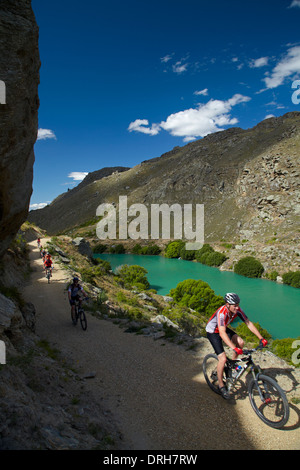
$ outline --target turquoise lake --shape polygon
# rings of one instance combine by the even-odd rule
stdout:
[[[289,286],[262,279],[251,279],[229,272],[223,271],[194,262],[176,259],[169,259],[159,256],[102,254],[94,256],[110,262],[113,271],[122,264],[135,265],[140,265],[148,271],[147,278],[152,288],[156,289],[157,293],[161,295],[168,295],[171,288],[175,288],[178,283],[186,279],[200,279],[208,283],[217,295],[223,295],[227,292],[236,292],[241,298],[241,306],[251,321],[258,322],[263,328],[267,329],[274,339],[291,338],[296,338],[300,336],[300,290]]]

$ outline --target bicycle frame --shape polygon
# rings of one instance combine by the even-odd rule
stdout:
[[[252,352],[256,351],[261,348],[257,348],[252,350],[244,350],[244,354],[248,356],[247,358],[233,360],[228,358],[224,369],[226,377],[229,383],[228,388],[230,389],[236,382],[245,372],[250,367],[251,372],[256,385],[258,385],[258,380],[259,376],[262,372],[260,366],[255,364],[252,358]],[[236,364],[241,365],[241,369],[234,378],[232,376],[232,372]],[[256,368],[258,371],[257,375],[255,372]],[[244,362],[244,365],[240,364]]]

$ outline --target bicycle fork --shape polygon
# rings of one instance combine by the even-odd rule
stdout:
[[[266,383],[263,382],[263,387],[260,387],[258,383],[259,378],[262,372],[260,368],[258,368],[258,374],[255,374],[255,371],[253,366],[251,369],[252,374],[255,384],[256,388],[258,391],[261,400],[263,404],[268,404],[272,401],[271,400],[268,388]],[[261,389],[263,388],[264,390]]]

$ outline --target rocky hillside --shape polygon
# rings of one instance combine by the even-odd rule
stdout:
[[[29,213],[29,219],[52,234],[62,232],[94,219],[98,205],[104,202],[114,203],[117,208],[120,195],[128,195],[128,206],[133,203],[143,203],[148,207],[153,203],[181,203],[205,204],[205,241],[211,243],[225,243],[240,247],[239,253],[264,253],[267,263],[272,264],[273,247],[278,256],[281,252],[283,259],[288,260],[291,268],[299,268],[295,252],[298,238],[300,205],[299,194],[300,118],[300,113],[294,112],[278,118],[267,119],[251,129],[232,128],[225,131],[216,133],[182,147],[177,147],[158,158],[145,161],[135,167],[121,173],[117,172],[88,184],[89,174],[83,182],[81,186],[57,199],[44,209]],[[230,251],[228,267],[236,255]]]

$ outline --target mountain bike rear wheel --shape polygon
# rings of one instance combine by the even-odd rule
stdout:
[[[82,310],[79,310],[79,317],[82,329],[85,331],[87,328],[87,321],[86,316],[84,310],[80,309]]]
[[[221,395],[219,388],[217,373],[218,357],[216,354],[209,354],[204,358],[203,363],[203,371],[205,379],[210,388],[216,393]],[[223,380],[226,385],[226,377],[224,372],[223,376]]]
[[[253,378],[249,384],[248,391],[250,402],[254,411],[263,422],[271,427],[279,429],[283,427],[287,422],[289,418],[289,405],[286,396],[284,392],[275,380],[262,374],[260,374],[256,377],[257,383]]]

